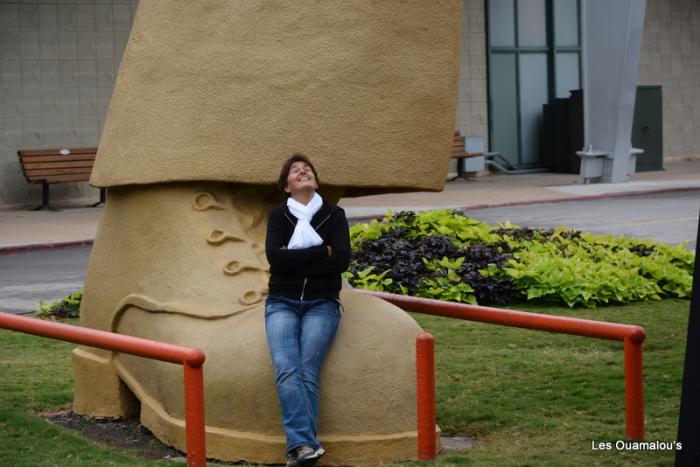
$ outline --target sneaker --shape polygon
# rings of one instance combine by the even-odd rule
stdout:
[[[295,448],[287,457],[287,467],[314,467],[320,458],[326,451],[322,448],[314,449],[313,447],[306,445]]]
[[[297,461],[295,453],[297,451],[295,450],[289,453],[288,452],[286,459],[287,459],[286,466],[287,467],[296,467],[297,465]]]

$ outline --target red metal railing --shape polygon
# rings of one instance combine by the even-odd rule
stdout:
[[[480,322],[560,333],[612,340],[622,341],[624,345],[625,394],[626,404],[626,434],[629,439],[644,440],[643,362],[643,342],[646,336],[645,330],[639,326],[541,314],[441,301],[380,292],[373,292],[355,289],[359,293],[374,296],[385,300],[405,310],[427,314]]]
[[[624,342],[625,389],[626,399],[626,431],[628,439],[644,439],[643,369],[642,344],[646,336],[644,329],[638,326],[540,314],[448,302],[356,289],[357,292],[383,299],[408,311],[480,322],[620,341]],[[202,365],[206,357],[201,350],[91,329],[22,317],[0,312],[0,327],[13,330],[76,343],[170,362],[184,364],[186,428],[188,456],[188,466],[206,466],[204,419],[203,383]],[[422,333],[416,338],[417,372],[418,454],[420,460],[434,459],[437,454],[435,431],[435,386],[434,341],[430,334]]]
[[[185,413],[187,457],[188,467],[202,467],[206,465],[203,377],[203,366],[206,356],[202,350],[113,333],[32,318],[18,316],[0,311],[0,327],[11,330],[134,355],[184,365]]]

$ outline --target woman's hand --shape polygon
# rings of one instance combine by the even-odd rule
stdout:
[[[328,250],[328,256],[332,256],[332,246],[330,245],[326,245]]]

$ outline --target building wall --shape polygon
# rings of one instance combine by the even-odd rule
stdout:
[[[488,114],[487,95],[485,5],[484,0],[464,0],[461,48],[459,85],[455,128],[460,131],[466,137],[482,137],[486,148],[488,144]]]
[[[700,0],[647,0],[647,5],[640,61],[640,85],[661,85],[663,96],[663,122],[664,160],[691,158],[700,158]]]
[[[0,0],[0,207],[31,206],[40,203],[41,186],[28,184],[22,175],[16,153],[18,149],[96,146],[106,114],[118,67],[127,39],[138,0]],[[700,0],[648,0],[641,55],[640,84],[663,85],[664,159],[700,158]],[[464,0],[464,7],[460,57],[460,74],[455,128],[468,137],[481,137],[488,149],[488,120],[486,58],[485,2],[481,0]],[[52,186],[52,201],[98,196],[97,191],[84,183],[71,183]]]
[[[16,1],[0,0],[0,207],[39,205],[41,198],[41,186],[28,184],[22,175],[16,152],[21,149],[92,147],[97,146],[111,96],[117,71],[129,34],[137,0],[20,0]],[[64,183],[51,186],[51,202],[86,197],[97,198],[99,192],[84,183]]]

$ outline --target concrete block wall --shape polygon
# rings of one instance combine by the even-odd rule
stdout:
[[[89,147],[97,146],[108,108],[118,68],[130,31],[138,0],[0,0],[0,208],[36,206],[41,202],[41,186],[28,184],[22,175],[16,153],[18,149]],[[84,183],[64,183],[51,186],[52,203],[83,198],[97,199],[100,192]]]
[[[663,94],[663,122],[664,160],[685,159],[700,159],[700,0],[647,0],[646,14],[640,60],[640,85],[661,85]]]
[[[460,72],[455,129],[459,130],[465,136],[478,136],[483,137],[485,147],[488,148],[488,118],[486,57],[486,25],[485,4],[484,0],[464,0],[463,17],[460,57]],[[452,161],[451,171],[456,171],[456,162]]]

